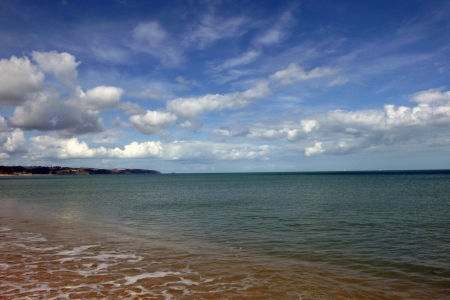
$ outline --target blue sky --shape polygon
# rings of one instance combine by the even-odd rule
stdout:
[[[228,172],[417,169],[450,168],[450,3],[445,1],[132,1],[1,1],[0,6],[0,165],[55,165],[108,168],[121,167],[155,169],[164,172]]]

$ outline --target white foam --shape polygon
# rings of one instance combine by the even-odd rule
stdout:
[[[164,298],[164,299],[169,300],[173,298],[173,295],[169,294],[165,289],[163,292],[162,290],[162,294]]]
[[[72,258],[64,258],[56,260],[56,261],[60,263],[64,263],[69,261],[73,261],[76,259]]]
[[[92,270],[87,270],[89,271],[84,270],[80,270],[76,272],[81,275],[86,276],[94,274],[96,274],[100,271],[108,268],[111,265],[104,263],[100,264],[99,264],[96,269]]]
[[[21,240],[25,241],[36,242],[44,242],[48,240],[40,234],[37,234],[25,232],[25,233],[16,234],[16,237]]]
[[[127,259],[129,263],[130,262],[138,262],[142,260],[143,259],[141,256],[137,256],[134,254],[116,254],[106,253],[102,253],[96,256],[90,257],[88,258],[92,259],[95,259],[101,261],[106,261],[110,259],[114,259],[119,260],[119,259],[123,260]]]
[[[36,287],[34,289],[28,290],[33,293],[33,292],[42,291],[48,291],[46,292],[50,291],[51,288],[50,287],[47,283],[42,283],[40,284]]]
[[[174,285],[178,285],[182,284],[188,286],[194,285],[198,285],[199,283],[193,281],[185,278],[181,277],[179,281],[173,282],[167,282],[162,285],[165,286]]]
[[[169,276],[178,276],[182,274],[179,272],[168,272],[156,271],[158,272],[150,273],[144,273],[139,275],[133,276],[126,276],[124,279],[126,280],[126,284],[124,285],[128,285],[136,283],[139,280],[147,278],[159,278]]]
[[[87,264],[82,264],[84,267],[89,268],[93,266],[95,264],[93,263],[85,263]]]
[[[81,253],[90,248],[93,248],[99,246],[97,245],[87,245],[83,246],[76,247],[72,250],[61,251],[55,255],[64,255],[73,256],[81,254]]]
[[[10,231],[11,229],[12,228],[4,227],[0,227],[0,232],[6,231]]]
[[[13,243],[12,244],[12,245],[23,248],[26,248],[27,250],[36,251],[40,251],[42,252],[56,250],[61,248],[61,246],[53,247],[42,248],[38,247],[27,246],[23,244]]]
[[[56,250],[61,248],[61,246],[56,246],[58,247],[50,247],[44,248],[28,247],[27,249],[34,251],[43,251],[41,252]]]
[[[7,270],[10,266],[8,264],[4,263],[0,263],[0,270],[5,271],[3,270]]]
[[[180,283],[184,284],[188,286],[193,285],[197,285],[200,283],[196,282],[192,281],[192,280],[181,278],[181,279]]]

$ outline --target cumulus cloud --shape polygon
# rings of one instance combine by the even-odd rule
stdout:
[[[26,101],[27,96],[33,93],[38,92],[43,88],[45,75],[34,65],[33,65],[27,57],[23,58],[19,58],[12,56],[10,60],[4,59],[0,59],[0,105],[11,105],[16,106],[21,104]]]
[[[6,117],[8,125],[14,127],[24,130],[38,130],[43,131],[60,130],[64,130],[68,133],[73,134],[83,134],[91,132],[98,132],[104,130],[102,119],[98,115],[97,113],[89,110],[85,110],[69,105],[60,99],[59,91],[53,89],[48,89],[42,92],[33,94],[33,98],[22,105],[16,108],[12,117]]]
[[[443,88],[439,88],[437,89],[431,89],[413,94],[411,98],[411,101],[421,104],[423,104],[437,106],[437,105],[448,106],[450,102],[450,91],[444,92],[442,92]]]
[[[251,129],[251,133],[250,137],[254,138],[271,139],[285,139],[291,142],[300,141],[298,140],[306,139],[312,136],[314,131],[316,131],[320,126],[319,122],[315,120],[304,119],[299,122],[296,122],[290,126],[285,125],[277,126],[280,128],[272,129],[266,129],[262,127],[255,128]]]
[[[292,123],[289,127],[265,129],[257,128],[252,129],[251,137],[267,139],[284,139],[294,142],[315,140],[315,145],[304,148],[305,155],[310,156],[318,154],[347,154],[373,147],[388,146],[413,142],[424,144],[436,138],[448,136],[448,127],[450,123],[450,92],[444,92],[440,89],[431,89],[411,95],[411,101],[416,102],[417,106],[410,107],[387,104],[381,109],[377,109],[353,111],[334,110],[319,114],[305,116],[302,120]]]
[[[40,69],[46,73],[50,73],[56,76],[56,78],[68,88],[73,89],[77,88],[76,80],[78,75],[77,70],[77,66],[81,63],[74,60],[76,60],[75,56],[65,52],[63,53],[58,53],[57,51],[43,52],[32,51],[32,58],[37,62]]]
[[[315,142],[314,146],[310,147],[306,147],[305,150],[305,154],[306,156],[310,156],[321,153],[325,150],[322,149],[322,143],[320,142]]]
[[[124,149],[116,148],[108,149],[104,147],[90,148],[87,143],[83,141],[81,143],[77,138],[65,139],[59,139],[49,136],[38,136],[30,139],[31,142],[34,148],[38,149],[42,156],[46,157],[62,159],[73,158],[108,158],[113,157],[117,158],[148,157],[155,156],[160,152],[159,142],[148,142],[139,144],[135,142],[125,146]]]
[[[198,118],[204,111],[218,111],[228,109],[233,110],[242,108],[247,106],[259,99],[269,95],[271,91],[268,86],[268,81],[261,81],[253,87],[243,92],[239,92],[222,95],[218,94],[214,95],[210,94],[197,98],[181,98],[173,100],[167,102],[167,109],[178,116],[187,120]]]
[[[37,136],[37,137],[30,138],[31,145],[38,151],[36,155],[38,157],[43,157],[60,159],[77,158],[138,158],[158,156],[161,150],[160,142],[150,142],[138,143],[134,142],[126,146],[122,149],[117,147],[113,148],[97,147],[99,148],[90,148],[86,142],[82,141],[80,142],[77,138],[65,139],[60,139],[50,136]]]
[[[121,88],[110,86],[98,86],[98,87],[88,90],[82,100],[83,106],[89,109],[102,111],[103,110],[114,109],[118,107],[120,103],[121,96],[126,92]]]
[[[133,125],[137,129],[141,132],[145,134],[153,134],[172,125],[177,119],[175,115],[169,112],[157,111],[148,111],[143,115],[135,115],[130,117],[129,120]]]
[[[264,145],[258,146],[246,144],[238,144],[216,143],[208,141],[198,141],[194,142],[175,142],[162,145],[164,148],[163,158],[170,160],[195,160],[199,159],[206,160],[268,160],[270,155],[275,148],[274,146]]]
[[[22,131],[18,129],[11,129],[7,127],[6,120],[2,117],[0,117],[0,158],[6,158],[12,155],[21,154],[27,152],[26,141],[24,135]]]
[[[166,105],[167,110],[175,114],[179,118],[181,128],[189,129],[193,130],[198,129],[201,124],[198,119],[204,112],[211,111],[234,110],[241,109],[248,106],[265,97],[269,96],[272,92],[270,85],[273,83],[279,83],[283,85],[288,84],[292,84],[298,81],[327,76],[336,72],[336,70],[327,67],[321,68],[316,68],[308,72],[305,71],[300,67],[295,64],[291,64],[288,68],[278,71],[265,80],[260,80],[252,87],[245,91],[225,94],[208,94],[204,96],[195,98],[180,98],[168,101]]]
[[[32,63],[28,57],[20,58],[13,57],[9,60],[4,59],[0,60],[0,104],[16,106],[12,116],[5,118],[7,125],[11,127],[27,131],[35,130],[44,131],[57,131],[63,135],[76,135],[99,132],[104,130],[103,122],[99,116],[99,112],[114,109],[121,109],[128,115],[141,114],[145,112],[139,105],[130,103],[122,103],[121,98],[124,93],[122,88],[110,86],[98,86],[85,92],[76,84],[78,63],[74,56],[68,53],[59,53],[55,51],[47,52],[41,52],[33,51],[32,57],[36,64]],[[59,91],[54,87],[45,87],[44,83],[45,77],[44,73],[50,73],[66,87],[71,91],[69,99],[62,99]]]
[[[256,146],[247,144],[238,144],[216,143],[208,141],[184,142],[173,142],[164,144],[158,141],[139,142],[133,142],[121,148],[117,147],[113,148],[98,147],[96,148],[90,147],[85,141],[80,141],[76,138],[66,139],[60,139],[50,136],[37,136],[30,139],[31,144],[35,151],[35,158],[71,159],[84,158],[149,158],[153,157],[165,160],[194,160],[198,159],[207,160],[268,160],[275,147],[267,145]]]

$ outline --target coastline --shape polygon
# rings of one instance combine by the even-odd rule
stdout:
[[[50,167],[40,166],[0,166],[0,176],[19,176],[42,175],[118,175],[141,174],[160,174],[162,173],[156,170],[140,169],[136,169],[118,168],[110,169],[88,168],[78,168],[68,167],[54,166]]]

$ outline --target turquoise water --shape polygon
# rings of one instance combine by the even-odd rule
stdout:
[[[44,239],[48,249],[55,245],[63,247],[48,252],[54,256],[61,249],[84,249],[88,242],[94,245],[110,239],[116,243],[101,251],[117,251],[118,247],[142,257],[141,274],[158,274],[164,278],[194,264],[182,253],[190,253],[199,265],[197,270],[191,271],[214,280],[225,278],[227,273],[245,274],[252,284],[239,277],[223,279],[222,286],[228,286],[218,298],[217,286],[211,287],[200,279],[195,286],[202,291],[201,297],[187,285],[183,286],[183,294],[154,288],[156,298],[167,299],[220,299],[259,298],[264,287],[270,286],[269,298],[290,299],[444,299],[450,296],[450,172],[399,173],[314,174],[288,173],[216,174],[60,176],[13,178],[0,178],[1,201],[0,226],[4,227],[5,239],[12,238],[6,234],[37,234]],[[165,256],[156,250],[151,258],[165,264],[164,268],[148,270],[149,266],[144,264],[152,243],[164,248]],[[182,266],[167,261],[168,252],[172,258],[179,255]],[[2,258],[5,271],[11,270],[10,256]],[[65,238],[57,241],[56,228],[63,228]],[[231,266],[216,275],[218,262]],[[150,283],[144,288],[150,295],[155,283]],[[241,267],[233,257],[246,257]],[[82,231],[87,229],[97,229],[83,237]],[[140,242],[129,243],[130,237]],[[270,269],[274,272],[264,277]],[[154,277],[141,275],[142,279]],[[10,281],[3,279],[3,286]],[[72,234],[76,238],[66,239]],[[141,291],[140,297],[147,295]],[[8,289],[6,295],[12,295]]]

